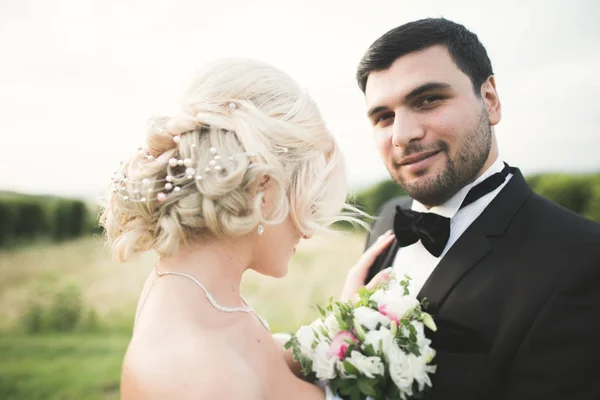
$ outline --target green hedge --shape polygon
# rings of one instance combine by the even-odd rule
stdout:
[[[534,182],[530,184],[535,192],[593,221],[600,222],[600,173],[592,174],[560,174],[547,174],[535,177]]]
[[[398,197],[405,196],[406,192],[393,180],[386,180],[376,184],[372,187],[363,191],[357,193],[355,197],[352,201],[356,206],[360,207],[363,211],[372,216],[376,214],[382,205],[389,200]]]
[[[592,174],[579,174],[550,173],[527,176],[526,179],[536,193],[596,222],[600,222],[600,173]],[[391,180],[387,180],[377,184],[372,187],[354,194],[349,201],[371,215],[375,215],[383,204],[393,198],[405,195],[405,193],[398,184]]]
[[[48,238],[55,241],[67,240],[86,234],[103,232],[97,222],[97,210],[80,200],[43,196],[30,196],[11,193],[0,193],[0,248],[33,241],[39,238]],[[525,177],[535,192],[577,213],[600,223],[600,174],[576,174],[550,173],[533,175]],[[398,184],[391,180],[384,180],[367,189],[353,194],[348,201],[374,217],[382,205],[389,200],[407,194]],[[340,228],[347,228],[349,224],[340,223]]]
[[[599,175],[580,175],[558,174],[546,174],[532,177],[528,181],[536,193],[557,203],[579,214],[586,215],[592,199],[592,194],[597,186],[600,184]]]
[[[0,249],[28,243],[40,239],[49,239],[55,241],[60,241],[75,238],[85,234],[98,231],[97,223],[87,204],[81,200],[44,196],[33,196],[10,193],[1,193],[0,198]]]

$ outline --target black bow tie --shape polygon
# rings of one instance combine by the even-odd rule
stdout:
[[[394,232],[399,246],[404,247],[415,243],[420,240],[425,248],[435,257],[439,257],[442,253],[447,243],[450,236],[450,218],[445,217],[434,213],[422,213],[410,210],[405,210],[398,206],[394,220]],[[465,198],[459,209],[464,207],[496,189],[504,182],[510,171],[510,167],[505,162],[505,166],[501,172],[492,175],[471,189]]]

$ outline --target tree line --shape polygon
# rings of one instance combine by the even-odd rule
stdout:
[[[41,196],[27,195],[9,192],[0,192],[0,249],[22,245],[41,239],[58,242],[96,233],[102,233],[97,220],[99,207],[81,200],[50,196]],[[596,222],[600,222],[600,173],[589,174],[547,173],[531,175],[525,178],[536,193],[553,201],[560,205]],[[374,217],[383,204],[393,198],[406,195],[403,189],[391,179],[382,181],[370,187],[352,194],[348,201]]]
[[[59,242],[79,237],[86,234],[101,232],[96,220],[95,208],[82,200],[65,198],[53,196],[44,196],[28,195],[9,192],[1,192],[0,197],[0,249],[14,247],[41,239]]]
[[[600,173],[588,174],[546,173],[527,176],[526,180],[536,193],[566,208],[587,218],[600,223]],[[348,201],[372,216],[376,216],[382,205],[393,198],[406,196],[406,192],[395,182],[391,179],[382,181],[371,187],[358,192]]]

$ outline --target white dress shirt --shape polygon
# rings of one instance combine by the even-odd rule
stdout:
[[[504,163],[498,158],[481,176],[472,183],[464,187],[445,203],[428,209],[422,204],[413,199],[411,210],[422,212],[432,212],[450,218],[450,237],[440,257],[435,257],[425,248],[420,240],[413,244],[399,249],[396,255],[393,265],[396,275],[401,278],[405,273],[412,278],[409,288],[412,295],[417,295],[430,275],[447,252],[470,225],[483,211],[508,182],[513,175],[509,173],[505,181],[499,187],[470,204],[460,209],[459,208],[471,188],[495,173],[502,171]]]

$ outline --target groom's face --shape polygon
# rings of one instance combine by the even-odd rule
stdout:
[[[461,188],[475,179],[481,173],[484,166],[491,164],[490,153],[493,144],[491,126],[499,121],[499,116],[488,105],[485,94],[481,97],[475,94],[471,81],[456,65],[445,47],[436,46],[400,57],[386,70],[373,72],[369,75],[365,91],[369,119],[372,125],[376,145],[392,177],[405,188],[409,195],[427,206],[439,205],[449,199]],[[483,84],[493,87],[493,82]]]

